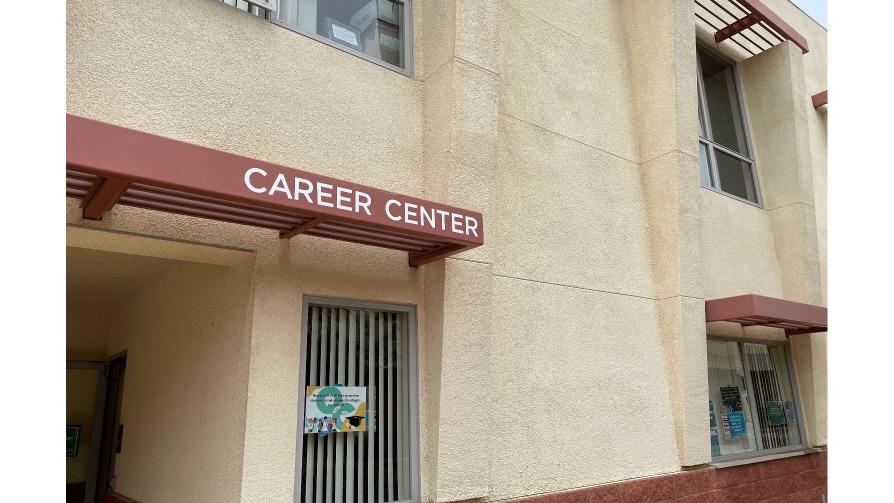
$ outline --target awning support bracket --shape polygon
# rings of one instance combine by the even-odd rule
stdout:
[[[452,244],[448,244],[436,249],[421,253],[409,253],[409,265],[413,267],[417,267],[440,259],[456,253],[466,248],[466,245]]]
[[[81,205],[83,209],[83,218],[94,220],[101,220],[104,214],[114,206],[125,192],[130,184],[129,181],[111,177],[97,177],[90,189],[83,199]]]
[[[719,43],[748,28],[760,22],[761,18],[753,13],[752,13],[722,28],[715,33],[715,42]]]
[[[326,221],[326,219],[322,217],[316,217],[301,225],[290,230],[286,231],[280,231],[280,239],[289,239],[293,237],[301,234],[317,226]]]

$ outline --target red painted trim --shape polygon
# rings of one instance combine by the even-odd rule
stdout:
[[[404,250],[414,254],[413,265],[424,263],[433,255],[444,256],[479,246],[484,242],[484,223],[481,213],[295,169],[267,162],[68,114],[67,119],[67,195],[85,200],[85,216],[98,219],[116,203],[209,218],[278,230],[284,238],[301,233]],[[369,194],[369,214],[313,204],[300,196],[293,200],[283,193],[254,192],[245,187],[245,172],[251,168],[259,168],[269,174],[257,182],[269,186],[279,174],[284,176],[291,190],[296,177],[312,182],[332,185],[330,202],[335,203],[335,187]],[[423,226],[387,218],[386,204],[393,199],[403,204],[410,203],[438,212],[435,226]],[[459,215],[465,230],[466,216],[477,221],[476,234],[451,232],[451,214]],[[107,186],[109,180],[116,180],[116,184]]]
[[[719,43],[746,29],[751,26],[760,22],[762,18],[756,14],[752,13],[736,21],[721,29],[715,33],[715,42]]]
[[[808,44],[805,38],[791,26],[783,20],[760,0],[736,0],[750,12],[761,17],[763,21],[781,35],[794,43],[805,53],[809,52]]]
[[[827,98],[828,91],[824,90],[812,96],[812,101],[814,108],[818,108],[822,106],[827,105],[828,99]]]
[[[752,326],[756,325],[769,326],[785,329],[787,335],[822,332],[827,331],[827,308],[823,307],[752,294],[737,296],[705,301],[706,322],[723,321],[729,321],[739,323],[744,326]]]
[[[280,238],[285,239],[289,239],[293,237],[303,233],[317,226],[325,221],[325,219],[321,217],[317,217],[302,224],[288,231],[280,231]]]
[[[109,210],[117,203],[128,187],[129,182],[121,179],[109,177],[98,177],[93,183],[89,191],[82,200],[83,218],[95,220],[101,220],[105,212]]]

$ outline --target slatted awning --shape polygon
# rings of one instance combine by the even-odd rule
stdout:
[[[787,40],[791,41],[801,49],[803,54],[808,52],[808,44],[805,38],[768,7],[759,0],[695,0],[695,12],[697,19],[713,32],[717,43],[725,41],[734,44],[751,55],[755,55],[771,48]]]
[[[67,118],[66,196],[81,199],[84,219],[99,219],[116,204],[120,204],[277,230],[280,238],[286,239],[302,234],[406,251],[411,266],[418,266],[483,244],[483,221],[481,213],[315,174],[69,114]]]
[[[706,322],[724,321],[738,323],[743,326],[766,326],[784,329],[787,335],[822,332],[827,331],[827,308],[818,306],[758,295],[750,294],[705,301]]]

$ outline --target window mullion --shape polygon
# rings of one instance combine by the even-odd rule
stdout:
[[[730,149],[729,148],[715,142],[708,140],[712,145],[725,153],[737,158],[738,159],[752,164],[755,162],[751,158],[747,157],[742,154]]]
[[[712,187],[718,190],[722,190],[720,182],[719,171],[718,167],[715,153],[714,149],[715,145],[713,142],[708,142],[708,152],[710,168],[712,175]]]

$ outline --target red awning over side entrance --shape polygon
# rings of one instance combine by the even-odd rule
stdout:
[[[705,301],[706,317],[706,322],[721,321],[737,322],[743,326],[767,326],[785,329],[786,335],[822,332],[827,331],[827,308],[823,307],[752,294],[737,296]]]
[[[99,219],[116,204],[121,204],[272,229],[285,239],[304,234],[406,251],[411,266],[418,266],[483,244],[483,216],[477,212],[315,174],[69,114],[67,118],[66,183],[68,197],[81,198],[84,218]]]

